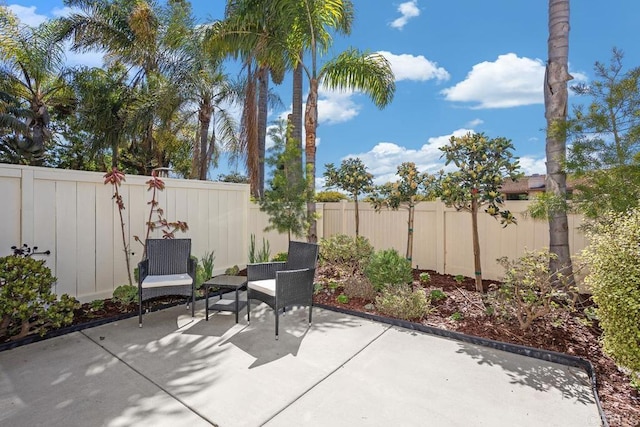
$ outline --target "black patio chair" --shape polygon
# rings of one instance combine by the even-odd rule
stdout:
[[[191,239],[146,239],[146,257],[138,264],[139,272],[139,326],[142,327],[143,302],[156,297],[174,295],[188,296],[187,309],[191,303],[192,318],[195,314],[195,288],[196,260],[190,257]]]
[[[309,306],[309,326],[312,321],[312,301],[314,286],[313,282],[318,256],[318,244],[290,241],[288,251],[288,257],[286,262],[276,262],[252,264],[247,265],[247,321],[250,321],[251,300],[255,299],[264,302],[275,311],[275,335],[277,340],[279,333],[279,312],[289,306],[296,305]]]

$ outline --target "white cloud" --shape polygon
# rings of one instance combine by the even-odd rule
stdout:
[[[387,51],[379,51],[378,53],[384,56],[390,62],[392,70],[395,76],[396,81],[406,80],[423,81],[434,79],[441,81],[449,80],[450,76],[446,69],[439,67],[436,62],[432,62],[421,55],[416,56],[408,54],[404,54],[396,55]]]
[[[390,26],[401,30],[408,22],[412,18],[416,17],[420,15],[420,11],[417,4],[417,0],[411,0],[400,4],[397,9],[401,16],[390,23]]]
[[[333,124],[346,122],[352,119],[358,115],[361,107],[354,102],[352,98],[355,92],[343,92],[320,89],[318,101],[318,120],[319,124],[325,123],[328,124]]]
[[[481,119],[477,118],[470,121],[466,124],[464,125],[467,127],[474,128],[484,123],[485,122]]]
[[[8,9],[17,16],[17,17],[22,23],[30,26],[35,27],[46,21],[48,19],[47,16],[38,14],[36,12],[36,7],[32,6],[26,7],[14,4],[8,6]]]
[[[540,59],[520,58],[514,52],[499,56],[495,62],[484,62],[474,65],[463,81],[442,91],[447,101],[466,102],[476,104],[471,108],[504,108],[543,103],[543,93],[542,89],[545,69],[544,63]]]
[[[412,149],[404,147],[392,142],[381,142],[377,144],[368,152],[347,155],[345,158],[354,157],[360,158],[374,176],[374,183],[381,184],[399,179],[396,175],[398,166],[404,162],[411,162],[415,163],[419,170],[423,172],[435,173],[444,168],[444,162],[441,157],[442,153],[439,148],[447,144],[451,136],[462,136],[474,130],[468,129],[458,129],[450,134],[436,137],[429,138],[425,144],[418,149]]]
[[[522,172],[526,175],[541,174],[546,174],[546,158],[544,157],[541,158],[532,156],[524,156],[519,158],[520,167]]]

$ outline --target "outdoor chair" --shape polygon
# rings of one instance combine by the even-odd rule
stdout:
[[[314,287],[313,283],[318,255],[318,244],[290,241],[288,251],[287,262],[276,262],[252,264],[247,265],[247,321],[250,321],[251,300],[255,299],[265,303],[274,310],[275,318],[275,336],[277,341],[279,333],[279,311],[284,311],[287,306],[296,305],[309,305],[309,326],[312,320],[312,300]]]
[[[190,302],[192,318],[195,314],[195,285],[196,261],[190,257],[191,245],[191,239],[146,239],[146,257],[138,264],[139,272],[138,286],[139,290],[139,326],[142,327],[143,302],[156,297],[174,295],[188,296],[187,309]]]

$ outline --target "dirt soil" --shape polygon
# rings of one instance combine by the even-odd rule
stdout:
[[[599,343],[601,333],[596,320],[588,321],[584,314],[584,309],[591,303],[585,302],[573,313],[564,312],[557,321],[547,321],[543,318],[536,320],[529,330],[522,331],[515,319],[509,320],[496,316],[488,316],[480,293],[475,290],[475,281],[471,278],[466,278],[459,285],[453,276],[439,274],[433,271],[423,270],[414,270],[414,287],[422,286],[428,294],[434,289],[442,290],[446,294],[446,298],[433,304],[435,311],[424,318],[414,321],[430,326],[494,340],[564,353],[590,360],[596,371],[597,387],[599,396],[610,426],[636,427],[640,426],[640,397],[637,391],[629,385],[629,377],[619,370],[611,358],[604,354]],[[321,291],[314,296],[314,302],[337,307],[380,315],[371,305],[371,301],[351,297],[346,304],[337,303],[336,297],[342,293],[342,289],[338,288],[332,291]],[[335,271],[320,266],[316,275],[329,280],[339,281]],[[430,275],[430,281],[427,285],[420,285],[419,274],[424,271]],[[494,283],[490,281],[484,281],[483,286],[487,289]]]
[[[443,290],[447,297],[433,304],[435,310],[425,318],[413,320],[425,325],[490,339],[569,354],[590,360],[595,369],[599,396],[610,426],[640,427],[640,395],[629,384],[629,377],[617,368],[611,358],[604,354],[599,344],[601,333],[596,320],[588,321],[584,314],[585,303],[573,313],[563,313],[561,318],[553,322],[539,319],[526,331],[521,330],[516,320],[508,320],[501,317],[488,315],[481,295],[476,291],[473,279],[465,278],[459,285],[453,276],[443,275],[427,270],[414,270],[414,287],[422,286],[428,294],[435,289]],[[109,300],[105,300],[104,307],[92,309],[90,304],[84,304],[75,312],[73,325],[79,325],[124,315],[137,313],[137,304],[122,307]],[[336,298],[343,290],[338,287],[332,290],[325,289],[314,296],[314,302],[326,305],[380,315],[371,302],[352,297],[346,304],[337,303]],[[321,267],[317,270],[316,281],[325,283],[329,281],[340,282],[340,273],[330,268]],[[185,302],[183,298],[164,297],[151,301],[153,310]],[[423,271],[430,274],[430,282],[425,285],[420,285],[419,276]],[[485,280],[484,285],[487,290],[493,282]],[[8,341],[8,337],[0,337],[0,343]]]

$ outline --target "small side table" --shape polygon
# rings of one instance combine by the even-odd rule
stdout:
[[[212,278],[203,283],[203,285],[205,292],[205,303],[206,321],[208,321],[209,315],[209,311],[230,311],[235,312],[235,317],[236,323],[238,323],[239,317],[239,311],[246,305],[246,301],[239,301],[239,291],[246,289],[247,281],[247,276],[239,276],[221,275]],[[226,289],[235,290],[235,301],[222,298],[214,304],[209,307],[209,292],[211,287],[216,287],[222,289]]]

